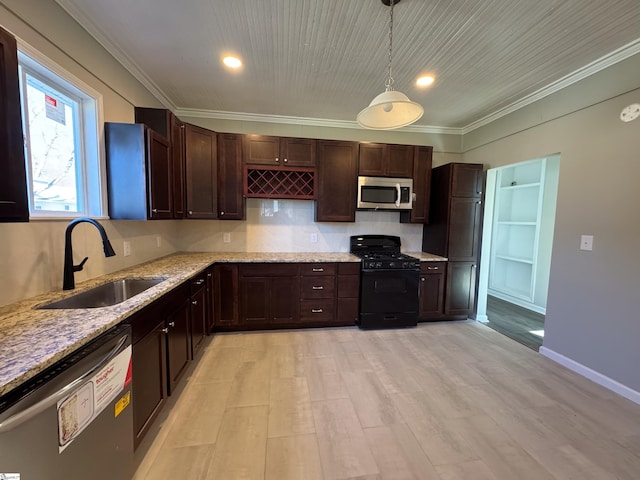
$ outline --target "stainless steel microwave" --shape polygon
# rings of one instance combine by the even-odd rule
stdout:
[[[412,209],[413,201],[413,180],[410,178],[398,178],[358,176],[358,188],[357,209],[405,210]]]

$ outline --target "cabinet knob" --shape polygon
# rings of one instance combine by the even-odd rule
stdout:
[[[288,161],[288,159],[286,158],[282,161],[285,163],[289,162]]]
[[[153,214],[154,213],[158,213],[158,209],[154,209],[156,208],[152,209]]]
[[[480,205],[483,203],[480,201],[475,202],[479,205]]]
[[[223,211],[221,211],[220,214],[222,216],[224,216],[225,212]]]
[[[421,277],[421,282],[425,282],[425,278],[423,277]]]
[[[164,334],[168,334],[169,330],[168,328],[162,328],[162,330],[161,330]]]
[[[279,159],[277,156],[275,159],[276,163],[280,162],[279,161]]]
[[[170,322],[169,321],[168,326],[173,328],[174,326],[175,328],[175,322]]]
[[[197,302],[199,301],[195,300],[191,302],[193,306],[194,305],[196,305],[199,303]]]
[[[321,308],[317,309],[312,309],[311,312],[314,313],[322,313],[323,311],[323,309]]]
[[[208,278],[212,277],[212,275],[209,271],[209,273],[207,273],[207,277],[210,277]]]
[[[193,211],[189,210],[188,213],[189,215],[193,215]]]
[[[322,286],[312,286],[312,290],[322,290],[325,288]]]

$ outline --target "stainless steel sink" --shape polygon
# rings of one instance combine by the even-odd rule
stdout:
[[[111,306],[121,303],[166,280],[166,278],[148,278],[144,279],[134,278],[130,278],[113,281],[76,294],[58,301],[36,307],[38,309],[73,309],[96,308]]]

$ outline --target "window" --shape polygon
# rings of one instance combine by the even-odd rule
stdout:
[[[100,217],[106,211],[103,196],[103,168],[100,159],[99,134],[102,124],[99,118],[101,98],[99,94],[43,57],[20,44],[18,52],[25,152],[30,214],[31,218],[46,218],[87,216]]]

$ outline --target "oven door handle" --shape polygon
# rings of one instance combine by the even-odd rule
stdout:
[[[399,183],[396,183],[397,196],[395,204],[398,208],[400,207],[401,197],[401,187]]]

